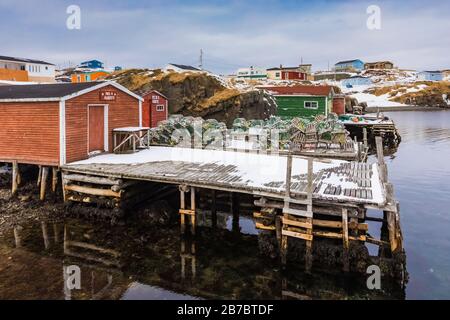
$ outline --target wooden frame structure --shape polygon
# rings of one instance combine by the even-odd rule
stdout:
[[[131,153],[135,153],[137,149],[146,146],[150,146],[150,128],[144,127],[132,127],[128,128],[118,128],[113,130],[113,152],[117,154]]]

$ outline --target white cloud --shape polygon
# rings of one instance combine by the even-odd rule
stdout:
[[[90,58],[101,58],[113,65],[119,64],[129,67],[150,67],[161,66],[170,61],[191,64],[197,63],[200,48],[204,49],[206,66],[218,72],[231,72],[239,66],[253,65],[266,66],[298,64],[302,56],[305,62],[313,63],[316,69],[323,69],[339,60],[357,58],[365,60],[388,59],[405,68],[430,69],[449,68],[450,34],[450,21],[443,12],[448,12],[449,6],[436,1],[422,6],[416,3],[381,2],[382,14],[382,29],[373,31],[366,29],[367,3],[358,2],[347,3],[315,4],[314,8],[291,9],[272,3],[252,7],[250,3],[235,2],[228,6],[220,6],[211,4],[187,6],[162,5],[153,7],[136,7],[132,8],[82,4],[82,30],[70,32],[64,29],[65,11],[60,17],[59,8],[47,16],[39,16],[41,10],[36,7],[36,15],[29,20],[30,12],[23,14],[14,27],[4,19],[0,19],[0,28],[3,40],[3,54],[10,52],[19,55],[51,60],[57,63],[69,60],[75,61]],[[41,8],[46,11],[54,1],[47,0]]]

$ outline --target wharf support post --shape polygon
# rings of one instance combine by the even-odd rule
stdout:
[[[180,208],[179,212],[180,216],[180,230],[181,234],[186,234],[186,227],[187,223],[186,218],[188,217],[190,221],[191,229],[191,234],[195,236],[196,230],[196,191],[194,187],[182,186],[179,187],[180,193]],[[190,209],[187,209],[186,194],[190,192],[191,198],[190,205]]]

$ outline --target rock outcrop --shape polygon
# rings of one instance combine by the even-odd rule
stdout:
[[[108,77],[109,80],[114,80],[123,85],[137,94],[142,94],[150,90],[157,90],[166,96],[169,100],[169,110],[171,114],[181,114],[187,116],[199,116],[207,119],[212,118],[226,123],[229,127],[236,117],[242,117],[252,119],[265,119],[276,113],[276,105],[274,100],[270,96],[259,90],[254,90],[240,91],[226,84],[224,80],[218,77],[205,73],[191,73],[163,72],[159,70],[133,69],[119,72]]]

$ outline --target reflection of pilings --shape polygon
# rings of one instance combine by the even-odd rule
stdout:
[[[50,241],[49,240],[47,224],[45,222],[41,222],[42,234],[43,234],[44,246],[46,250],[49,249],[50,245]]]
[[[14,227],[14,235],[16,248],[18,248],[22,247],[22,244],[20,232],[21,232],[23,228],[20,226],[16,226],[18,227]]]
[[[191,260],[191,265],[192,279],[196,279],[196,246],[195,241],[191,240],[192,242],[183,237],[182,236],[181,243],[181,250],[180,254],[181,260],[181,277],[183,280],[186,279],[186,265],[189,259]]]
[[[230,193],[230,208],[232,215],[233,218],[232,223],[232,231],[236,233],[240,233],[239,218],[239,211],[238,198],[238,194],[234,193]]]
[[[59,225],[56,223],[54,223],[53,226],[54,236],[54,240],[55,244],[58,244],[59,242]]]
[[[217,228],[217,215],[216,198],[216,192],[215,190],[211,190],[212,204],[211,204],[212,222],[212,226],[213,228]]]

